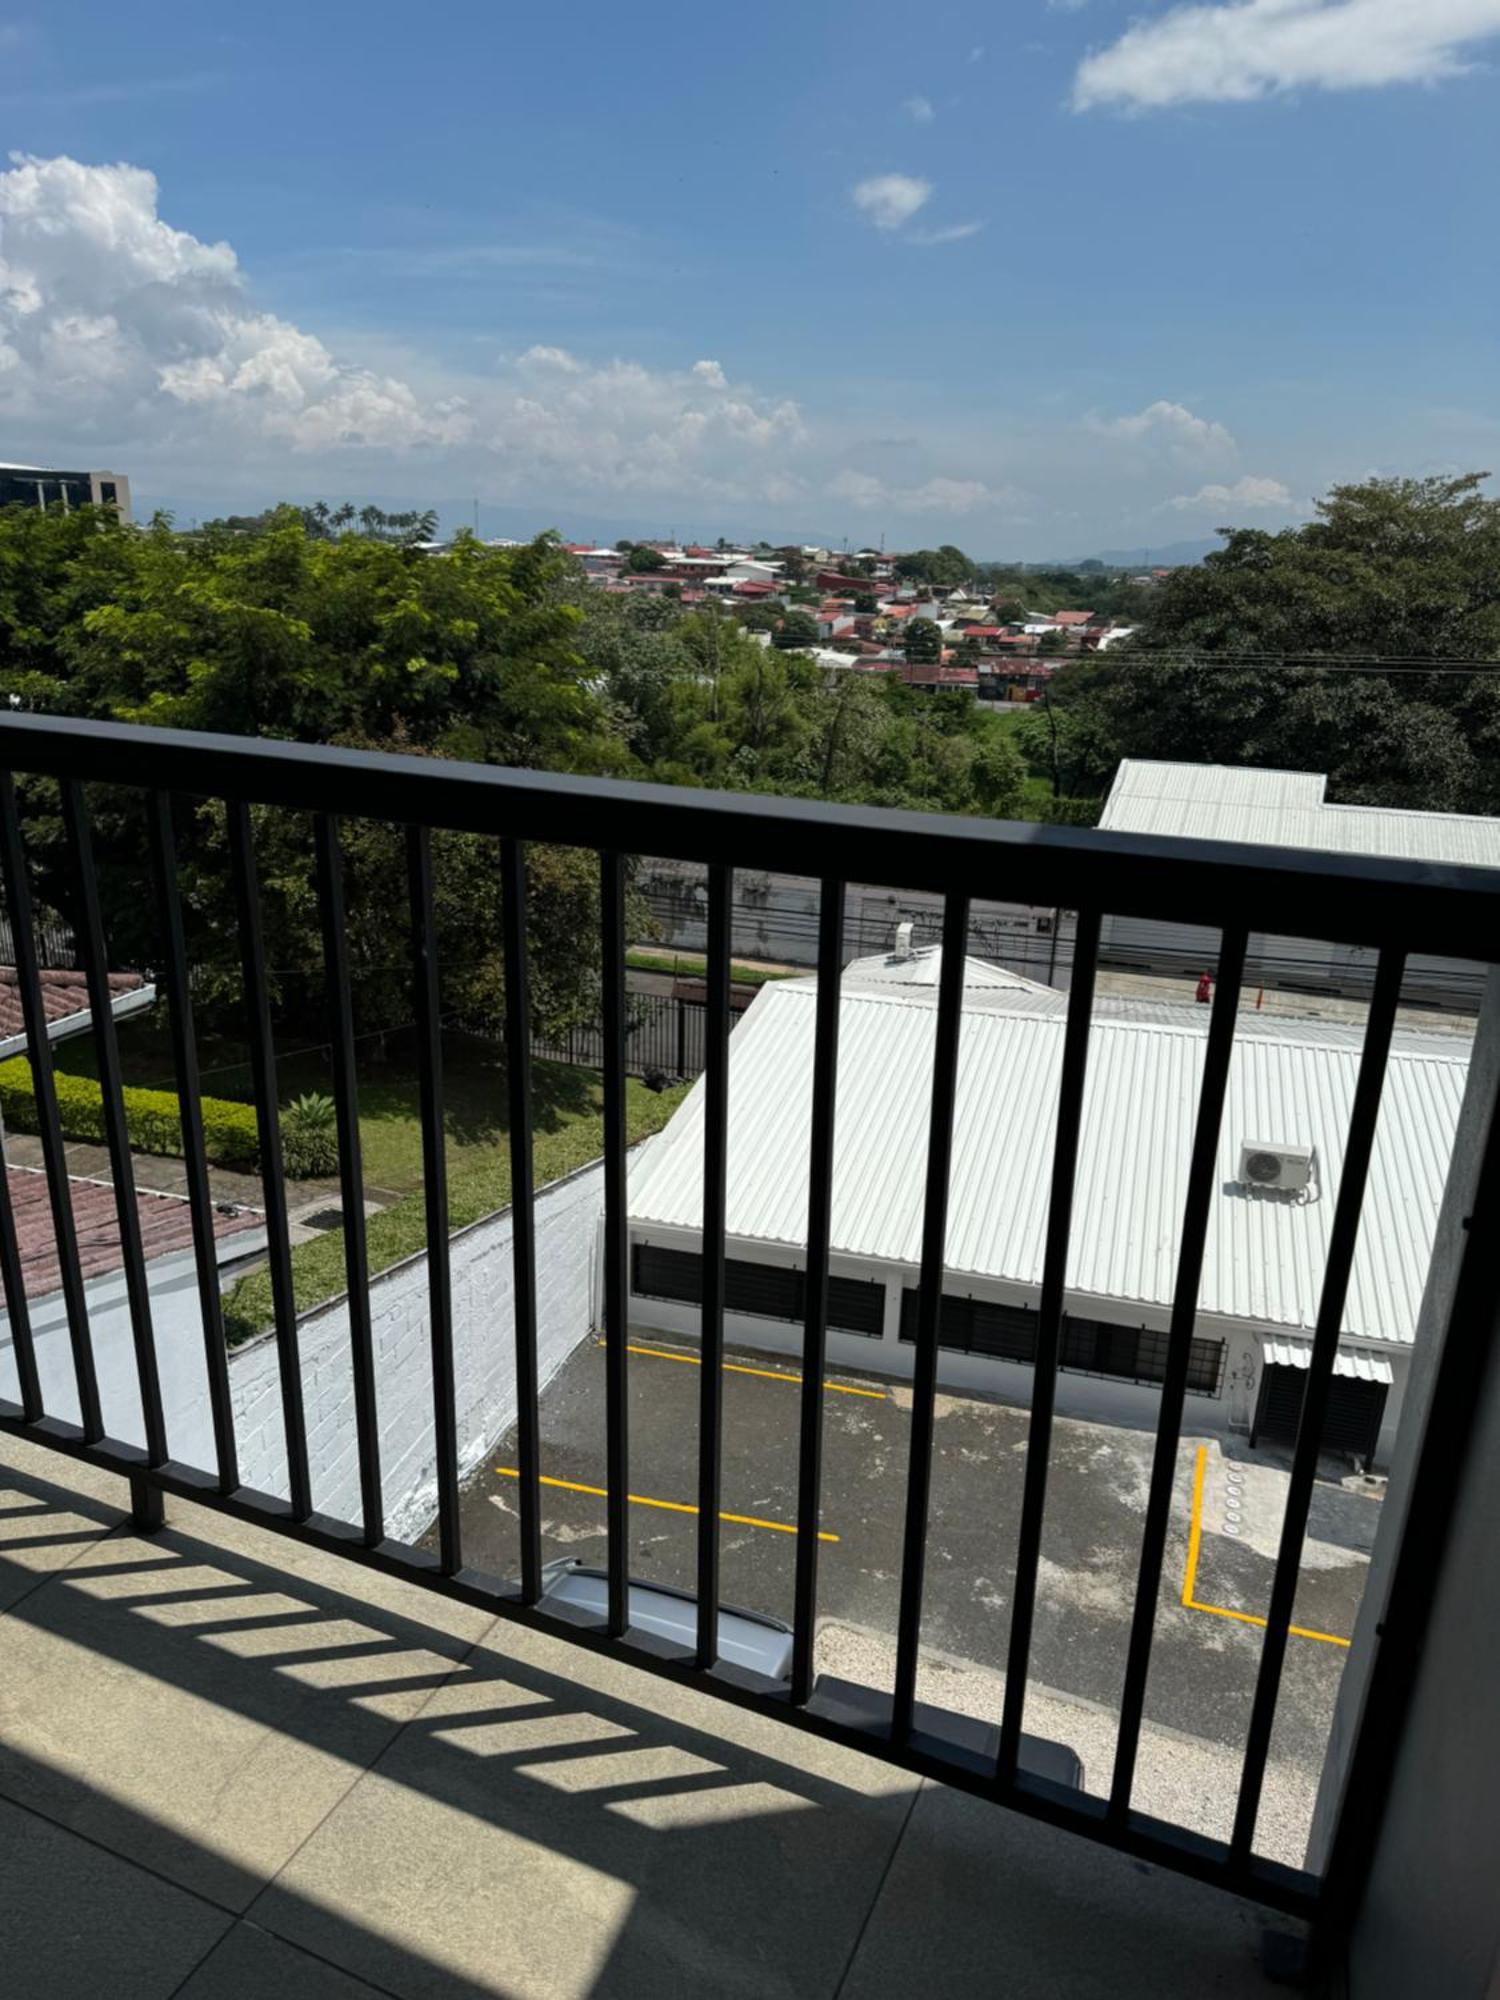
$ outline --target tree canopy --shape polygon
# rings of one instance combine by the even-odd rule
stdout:
[[[1008,738],[968,695],[929,694],[850,668],[830,677],[799,648],[816,640],[816,621],[792,610],[768,647],[724,607],[599,591],[552,535],[520,548],[490,549],[465,532],[442,554],[293,507],[179,534],[164,517],[142,529],[119,523],[111,511],[46,512],[0,508],[0,699],[45,712],[560,770],[1002,816],[1019,809],[1025,772]],[[353,820],[342,827],[359,1032],[379,1032],[410,1017],[405,868],[401,829]],[[311,823],[295,814],[253,814],[267,950],[281,1018],[294,1030],[322,1034],[324,1001]],[[445,1011],[492,1031],[504,1018],[494,842],[438,832],[433,845]],[[535,849],[530,856],[537,1020],[554,1029],[591,1013],[597,998],[597,866],[579,849]],[[185,801],[177,813],[178,863],[204,1024],[231,1019],[239,1006],[238,952],[222,808]],[[111,945],[119,962],[150,966],[159,959],[141,796],[129,789],[90,788]],[[74,880],[53,782],[25,782],[26,835],[44,902],[74,920]]]
[[[1332,800],[1490,813],[1500,811],[1500,536],[1500,502],[1483,494],[1484,473],[1457,477],[1375,480],[1333,488],[1307,524],[1277,533],[1241,528],[1199,565],[1176,570],[1155,590],[1131,640],[1064,670],[1050,697],[1055,713],[1030,719],[1025,738],[1029,762],[1076,796],[1100,796],[1122,756],[1327,771]]]

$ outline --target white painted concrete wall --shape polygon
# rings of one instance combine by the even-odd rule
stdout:
[[[148,1267],[156,1345],[170,1456],[211,1470],[215,1464],[208,1401],[206,1360],[192,1251],[153,1260]],[[115,1271],[85,1286],[104,1428],[112,1438],[143,1447],[145,1442],[135,1357],[123,1271]],[[77,1424],[80,1414],[62,1294],[56,1292],[32,1305],[30,1318],[46,1413]],[[8,1319],[0,1313],[0,1393],[17,1400],[19,1392]],[[264,1232],[248,1231],[222,1241],[222,1252],[236,1261],[265,1247]]]
[[[424,1252],[383,1273],[371,1286],[382,1475],[388,1534],[408,1541],[423,1533],[437,1511],[427,1261]],[[474,1470],[516,1417],[512,1240],[513,1211],[505,1209],[450,1238],[460,1474]],[[539,1192],[534,1207],[538,1283],[537,1324],[539,1381],[544,1387],[597,1322],[595,1236],[602,1205],[602,1161]],[[303,1317],[300,1338],[313,1499],[316,1509],[352,1523],[361,1517],[347,1298]],[[284,1497],[287,1487],[278,1354],[269,1334],[233,1352],[230,1370],[244,1482]],[[203,1445],[212,1463],[211,1432]]]
[[[425,1531],[437,1510],[427,1265],[424,1252],[382,1273],[371,1285],[383,1486],[389,1535],[410,1541]],[[475,1222],[450,1239],[460,1472],[471,1472],[516,1418],[511,1210]],[[544,1387],[597,1322],[597,1226],[602,1207],[602,1161],[540,1191],[535,1202],[539,1381]],[[313,1500],[317,1510],[357,1523],[360,1505],[347,1298],[306,1314],[299,1327]],[[202,1329],[190,1252],[151,1264],[153,1310],[170,1454],[184,1464],[211,1471],[216,1468]],[[229,1369],[242,1483],[284,1497],[288,1487],[275,1336],[268,1334],[231,1352]],[[123,1275],[117,1272],[86,1287],[105,1427],[112,1438],[145,1444]],[[33,1330],[47,1413],[77,1423],[79,1412],[61,1295],[53,1295],[34,1308]],[[0,1318],[0,1393],[16,1399],[19,1391],[6,1321]],[[232,1238],[236,1258],[263,1246],[263,1236]]]

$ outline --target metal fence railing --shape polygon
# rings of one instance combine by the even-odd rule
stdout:
[[[706,1065],[707,1034],[705,1005],[673,995],[629,992],[626,1002],[625,1065],[628,1072],[641,1077],[674,1081],[701,1075]],[[532,1057],[596,1069],[604,1068],[607,1039],[601,1021],[580,1023],[553,1035],[534,1031],[531,1042]]]
[[[1451,1295],[1468,1318],[1442,1346],[1416,1480],[1420,1543],[1401,1545],[1367,1701],[1380,1725],[1358,1731],[1325,1874],[1287,1868],[1255,1853],[1256,1821],[1403,969],[1408,953],[1500,956],[1500,873],[835,807],[117,725],[0,717],[0,866],[30,1044],[39,1123],[77,1385],[79,1422],[45,1408],[9,1196],[0,1199],[0,1253],[18,1398],[0,1402],[0,1428],[129,1476],[138,1521],[159,1525],[163,1495],[179,1494],[946,1781],[1072,1832],[1281,1907],[1336,1922],[1357,1888],[1399,1739],[1467,1446],[1472,1377],[1495,1320],[1500,1273],[1493,1229],[1467,1231]],[[1131,1802],[1240,984],[1254,930],[1321,936],[1378,952],[1231,1832],[1226,1841],[1137,1810]],[[509,1067],[517,1388],[520,1575],[486,1577],[465,1565],[454,1436],[454,1342],[443,1179],[443,1095],[431,829],[453,828],[492,839],[501,883],[507,1006],[516,1046],[530,1047],[526,848],[532,842],[596,849],[604,999],[594,1052],[604,1077],[603,1255],[608,1605],[600,1616],[550,1613],[543,1603],[531,1095],[527,1064]],[[1029,1771],[1021,1760],[1096,967],[1105,913],[1212,926],[1220,937],[1108,1798],[1089,1796]],[[387,1538],[363,1218],[346,1211],[345,1250],[360,1518],[336,1520],[313,1511],[251,803],[313,815],[334,1090],[344,1186],[363,1184],[346,943],[340,817],[383,819],[404,829],[427,1199],[431,1381],[437,1459],[437,1555]],[[948,1185],[971,900],[1002,880],[1078,915],[1051,1153],[1014,1166],[1050,1184],[1003,1705],[995,1735],[915,1701],[932,1479]],[[814,1673],[845,884],[871,880],[943,896],[894,1686],[825,1695]],[[15,772],[58,778],[91,989],[102,999],[105,932],[84,786],[144,795],[163,952],[159,980],[170,1010],[215,1439],[214,1463],[186,1464],[169,1457],[113,1028],[105,1005],[94,1007],[102,1112],[111,1153],[144,1431],[144,1447],[107,1436],[48,1047]],[[794,1658],[786,1680],[725,1666],[719,1656],[719,1495],[730,1049],[730,910],[736,866],[815,872],[821,881],[795,1542]],[[674,1645],[630,1629],[626,1072],[640,1065],[644,1029],[626,985],[626,849],[703,864],[708,873],[705,1002],[693,1052],[705,1075],[696,1623],[692,1644]],[[263,1164],[287,1496],[251,1491],[240,1482],[217,1285],[174,840],[194,799],[224,800]],[[1500,1120],[1491,1119],[1480,1187],[1500,1202]]]

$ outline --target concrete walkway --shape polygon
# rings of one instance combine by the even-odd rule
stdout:
[[[105,1992],[114,2000],[328,2000],[617,1995],[841,1996],[847,2000],[954,1991],[1029,1996],[1267,1996],[1255,1955],[1264,1915],[1249,1906],[783,1728],[179,1502],[156,1537],[132,1533],[118,1480],[0,1436],[0,1950],[7,2000]]]

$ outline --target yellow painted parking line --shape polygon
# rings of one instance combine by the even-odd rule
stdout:
[[[1265,1617],[1243,1611],[1202,1602],[1195,1595],[1201,1544],[1201,1516],[1208,1450],[1205,1444],[1197,1448],[1187,1554],[1181,1600],[1185,1608],[1262,1628],[1268,1623]],[[1291,1635],[1348,1649],[1352,1641],[1343,1637],[1293,1625],[1288,1628]]]
[[[718,1518],[725,1522],[794,1535],[799,1532],[795,1525],[721,1511]],[[699,1508],[694,1504],[676,1502],[628,1493],[627,1498],[631,1504],[697,1516]],[[541,1485],[603,1498],[609,1497],[606,1488],[539,1475]],[[498,1466],[493,1469],[500,1476],[520,1478],[519,1468]],[[822,1542],[837,1543],[841,1539],[837,1534],[819,1530],[817,1539]]]
[[[743,1364],[724,1362],[724,1371],[797,1384],[803,1380],[801,1373],[754,1367]],[[628,1353],[693,1365],[701,1366],[701,1358],[694,1354],[673,1352],[639,1344],[626,1344]],[[825,1391],[878,1400],[888,1400],[888,1392],[837,1383],[825,1378],[823,1384]],[[596,1339],[596,1345],[604,1345],[604,1341]]]

